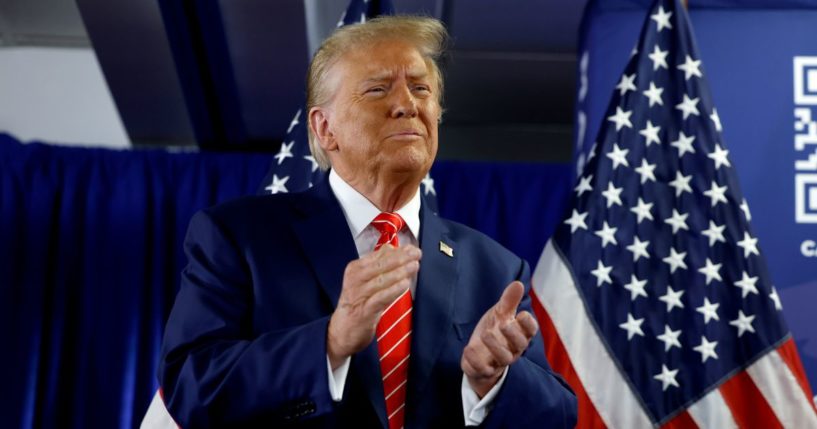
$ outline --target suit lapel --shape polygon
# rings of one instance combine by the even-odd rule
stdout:
[[[420,266],[413,310],[413,321],[410,372],[408,386],[408,398],[407,421],[413,417],[432,370],[451,326],[454,290],[457,281],[458,249],[456,243],[447,235],[448,230],[439,217],[424,204],[421,213],[421,233],[420,243],[423,254]]]
[[[329,185],[328,180],[324,179],[319,183],[300,200],[297,208],[303,216],[293,224],[294,231],[324,291],[331,302],[333,309],[337,307],[339,296],[342,290],[343,274],[348,263],[359,257],[349,227],[342,210]],[[376,343],[374,341],[367,348],[353,356],[351,365],[354,373],[358,374],[365,391],[383,427],[388,427],[385,411],[385,404]]]

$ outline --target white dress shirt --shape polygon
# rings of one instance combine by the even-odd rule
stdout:
[[[364,256],[372,252],[381,234],[371,225],[371,221],[382,212],[366,198],[342,179],[334,170],[330,170],[329,183],[332,190],[338,200],[343,211],[360,257]],[[497,384],[481,399],[471,387],[465,374],[462,379],[462,403],[466,426],[476,426],[482,423],[490,410],[492,403],[503,383],[507,372],[507,367]],[[419,186],[413,197],[407,204],[396,211],[406,223],[406,227],[397,232],[400,246],[408,243],[417,246],[420,227],[420,212],[421,202]],[[337,402],[341,401],[350,364],[351,358],[347,358],[342,365],[333,371],[327,355],[327,366],[329,374],[329,389],[332,399]],[[410,285],[410,291],[414,296],[418,277],[415,274]]]

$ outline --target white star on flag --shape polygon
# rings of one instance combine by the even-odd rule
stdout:
[[[684,63],[676,67],[685,72],[685,80],[689,80],[693,76],[701,77],[703,76],[700,70],[701,60],[694,60],[688,55],[687,55]]]
[[[626,249],[633,253],[633,259],[635,263],[640,257],[644,257],[645,259],[649,259],[649,255],[646,249],[649,244],[649,241],[642,241],[636,236],[633,237],[634,241],[631,245],[626,246]]]
[[[701,354],[701,363],[705,362],[709,358],[718,359],[718,354],[714,351],[719,341],[714,341],[710,342],[705,336],[701,336],[701,344],[693,348],[693,350]]]
[[[696,308],[696,311],[702,314],[704,318],[704,324],[708,324],[710,320],[720,321],[719,317],[717,313],[717,310],[720,305],[719,303],[711,303],[708,298],[704,298],[704,302],[702,306]]]
[[[571,233],[575,233],[579,229],[587,229],[587,226],[585,222],[585,218],[587,217],[587,213],[580,213],[574,208],[571,217],[564,222],[565,223],[571,226]]]
[[[724,149],[718,144],[716,144],[715,150],[706,156],[714,161],[716,170],[722,166],[730,167],[731,165],[727,157],[729,151]]]
[[[653,71],[660,69],[658,68],[663,68],[667,69],[668,67],[666,60],[667,54],[668,56],[668,51],[662,51],[658,45],[655,45],[653,52],[649,54],[649,58],[653,61]]]
[[[634,318],[631,313],[627,313],[627,321],[618,325],[623,329],[627,331],[627,339],[631,340],[635,335],[644,336],[644,334],[641,328],[641,324],[644,322],[644,318],[638,319]]]
[[[646,159],[642,159],[641,166],[635,168],[635,170],[640,176],[640,180],[641,184],[645,184],[648,180],[653,182],[657,181],[653,171],[656,169],[656,165],[648,163]]]
[[[633,74],[629,76],[623,74],[620,81],[616,87],[620,91],[620,95],[624,95],[627,91],[636,91],[637,89],[634,83],[637,74]]]
[[[750,236],[748,232],[744,232],[744,238],[736,243],[737,245],[744,249],[744,257],[747,258],[752,254],[759,255],[759,251],[757,247],[757,243],[758,239]]]
[[[628,149],[620,149],[618,145],[614,144],[613,150],[605,155],[612,160],[613,164],[614,171],[618,166],[622,165],[628,168],[629,164],[626,157],[626,156],[629,151]]]
[[[691,115],[699,116],[699,111],[696,104],[700,101],[698,97],[690,99],[685,93],[683,96],[683,101],[677,105],[676,104],[676,109],[683,111],[683,119],[687,119]]]
[[[746,332],[756,333],[752,323],[755,318],[755,315],[745,315],[743,311],[739,309],[739,313],[737,318],[729,322],[730,325],[735,326],[738,330],[737,336],[740,337]]]
[[[278,166],[287,158],[293,157],[291,150],[295,143],[296,142],[292,141],[288,144],[284,143],[283,142],[278,153],[274,157],[278,162]]]
[[[672,347],[676,347],[681,348],[681,344],[678,338],[682,331],[680,330],[673,331],[669,326],[670,325],[665,325],[664,333],[656,337],[665,344],[665,352],[670,350]]]
[[[662,390],[666,391],[669,386],[679,387],[679,384],[676,380],[676,376],[680,370],[676,369],[670,371],[665,364],[662,364],[662,368],[661,373],[654,376],[654,379],[658,380],[662,382]]]
[[[645,137],[645,143],[648,148],[652,143],[661,144],[660,138],[658,134],[661,128],[662,127],[653,125],[651,121],[647,120],[645,128],[639,131],[639,134]]]
[[[288,176],[282,178],[278,178],[277,175],[273,175],[273,180],[271,184],[264,189],[268,190],[272,194],[280,193],[284,193],[288,192],[288,191],[285,185],[289,178]]]
[[[667,287],[667,292],[658,299],[663,302],[667,305],[667,313],[671,312],[675,308],[683,309],[685,307],[681,301],[681,297],[685,292],[682,290],[676,291],[670,286]]]
[[[646,298],[648,296],[645,290],[647,280],[639,280],[635,275],[631,275],[631,279],[629,283],[625,284],[623,287],[631,293],[631,300],[634,301],[638,296],[642,296]]]
[[[656,87],[655,82],[651,81],[648,89],[643,91],[643,95],[647,97],[649,104],[649,108],[656,104],[663,106],[663,100],[662,98],[663,88]]]
[[[580,178],[579,183],[573,190],[577,192],[577,196],[581,196],[585,191],[592,191],[592,188],[590,184],[593,176],[589,175],[590,176],[582,177]]]
[[[608,117],[607,119],[612,122],[616,123],[616,131],[620,131],[624,127],[632,128],[632,124],[630,120],[630,116],[632,115],[632,111],[623,111],[620,107],[616,107],[616,113],[613,115]]]

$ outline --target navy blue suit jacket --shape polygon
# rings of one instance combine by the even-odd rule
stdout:
[[[336,427],[387,428],[376,344],[353,356],[342,401],[336,404],[329,396],[325,337],[329,320],[340,294],[345,266],[358,256],[347,222],[327,180],[305,193],[243,198],[199,212],[192,218],[185,245],[189,263],[183,272],[181,287],[166,327],[159,376],[168,410],[182,427]],[[420,243],[423,253],[414,300],[414,316],[405,423],[407,428],[463,427],[460,357],[478,320],[496,302],[507,285],[516,278],[529,286],[529,269],[526,263],[486,236],[460,224],[441,219],[424,206],[421,210]],[[562,379],[552,373],[545,359],[542,338],[538,333],[523,356],[511,366],[483,427],[574,427],[576,416],[576,399]],[[440,241],[453,248],[453,258],[439,251]],[[531,310],[527,293],[519,309]]]

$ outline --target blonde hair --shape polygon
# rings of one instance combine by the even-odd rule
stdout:
[[[321,106],[330,101],[332,95],[327,87],[327,74],[342,56],[354,47],[370,44],[383,40],[396,39],[408,42],[413,45],[425,59],[437,81],[438,102],[442,102],[443,83],[442,76],[437,62],[444,50],[448,39],[447,31],[440,21],[429,17],[399,16],[381,16],[361,24],[349,25],[339,28],[325,40],[315,54],[309,66],[307,76],[307,94],[306,111],[309,112],[312,107]],[[310,127],[308,127],[309,146],[313,156],[320,167],[325,170],[331,166],[327,155],[320,146]]]

